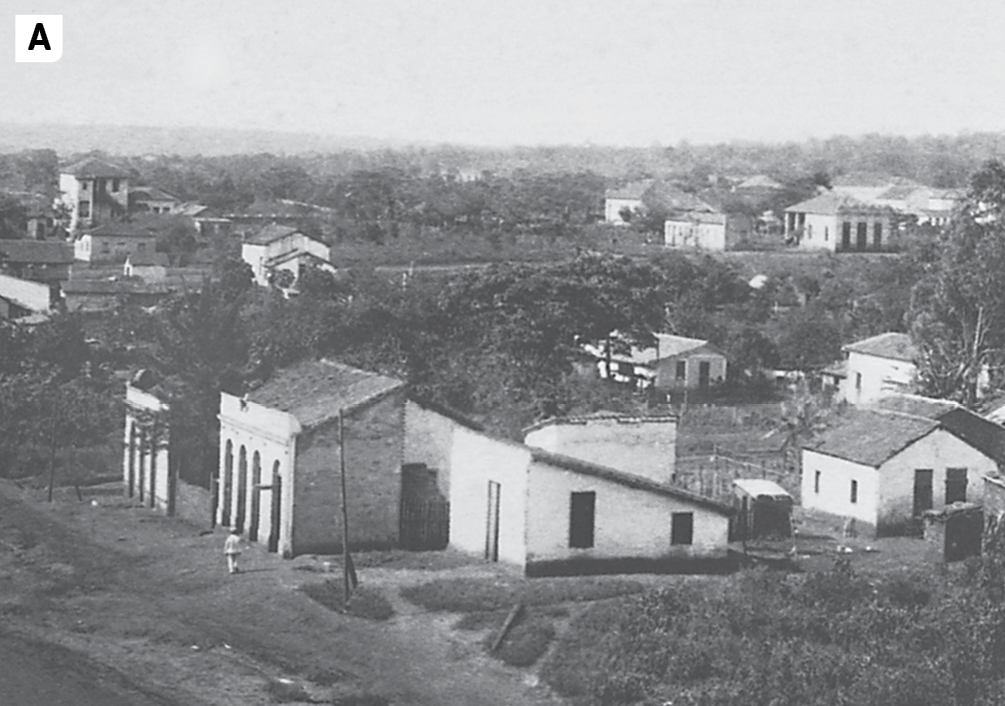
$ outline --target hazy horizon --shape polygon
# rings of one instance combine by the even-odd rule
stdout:
[[[0,64],[0,92],[18,98],[0,104],[0,123],[262,131],[421,145],[451,144],[489,148],[597,145],[607,147],[758,142],[772,144],[875,134],[911,137],[1000,131],[1005,97],[992,89],[1005,66],[1005,53],[994,31],[1005,24],[1005,6],[982,0],[958,8],[932,2],[846,0],[840,4],[800,0],[626,0],[509,0],[429,0],[425,2],[344,0],[177,2],[169,4],[140,0],[53,0],[45,6],[14,0],[10,14],[64,14],[64,54],[58,63],[17,64],[7,44],[8,61]]]

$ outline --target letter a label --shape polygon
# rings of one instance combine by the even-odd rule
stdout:
[[[55,62],[61,58],[63,50],[63,15],[15,15],[15,62]]]

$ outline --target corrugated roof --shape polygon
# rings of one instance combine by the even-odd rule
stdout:
[[[627,487],[671,497],[705,507],[726,516],[732,515],[732,508],[725,504],[670,484],[662,483],[647,478],[567,456],[546,451],[536,447],[526,447],[530,449],[533,460],[566,470],[607,480]]]
[[[125,169],[99,158],[91,157],[65,167],[61,171],[61,173],[70,174],[78,178],[110,177],[125,178],[130,177],[129,172]]]
[[[49,241],[19,240],[0,240],[0,260],[21,264],[72,264],[74,260],[73,246],[67,242]]]
[[[858,353],[908,362],[913,362],[917,359],[919,352],[908,334],[893,332],[888,332],[843,346],[844,351]]]
[[[261,386],[248,395],[249,401],[292,414],[306,430],[337,417],[340,409],[348,411],[375,400],[406,385],[403,381],[355,368],[326,359],[302,362],[279,371]]]

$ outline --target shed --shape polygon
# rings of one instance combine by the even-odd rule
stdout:
[[[735,541],[769,537],[792,537],[791,513],[794,501],[791,495],[777,483],[764,479],[736,479],[733,484],[736,513],[730,528],[730,539]]]

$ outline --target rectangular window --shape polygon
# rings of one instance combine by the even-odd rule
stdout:
[[[855,384],[855,388],[857,392],[860,392],[862,388],[862,377],[861,373],[856,373]]]
[[[617,370],[618,374],[628,377],[633,377],[635,370],[633,363],[621,362],[617,364]]]
[[[873,245],[875,250],[880,250],[882,246],[882,242],[883,224],[880,222],[875,222],[873,230]]]
[[[850,502],[853,504],[857,503],[858,497],[858,485],[857,480],[852,480],[850,488]]]
[[[914,482],[913,517],[920,517],[923,512],[933,508],[933,469],[916,469]]]
[[[945,502],[947,505],[955,502],[966,502],[968,480],[967,479],[967,468],[947,468],[945,486]]]
[[[829,241],[829,227],[825,225],[824,232],[824,240],[825,242]]]
[[[112,182],[111,191],[114,192],[118,192],[120,187],[120,183],[119,179],[113,179]]]
[[[842,222],[842,241],[841,246],[843,250],[851,250],[851,222]]]
[[[595,506],[596,492],[575,492],[571,493],[570,512],[569,546],[573,548],[590,548],[594,546]]]
[[[686,380],[686,361],[682,360],[676,363],[676,380]]]
[[[693,513],[688,512],[682,513],[672,513],[671,541],[671,545],[691,545],[693,542]]]
[[[868,222],[857,222],[856,245],[857,250],[862,251],[867,249],[868,227]]]
[[[820,492],[821,471],[815,471],[814,482],[814,493],[819,494]]]
[[[79,213],[79,217],[84,218],[90,217],[90,201],[80,201],[78,207]]]

